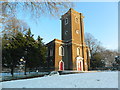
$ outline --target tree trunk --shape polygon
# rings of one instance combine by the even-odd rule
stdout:
[[[27,66],[26,68],[26,62],[25,65],[24,75],[26,75],[26,70]]]
[[[14,67],[15,66],[11,65],[11,72],[12,78],[14,75]]]

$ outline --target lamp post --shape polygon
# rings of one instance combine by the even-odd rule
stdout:
[[[21,71],[22,71],[22,67],[23,67],[22,63],[23,59],[21,57],[20,62],[20,68],[19,66],[20,70]]]
[[[26,71],[27,67],[26,65],[26,61],[28,58],[27,57],[27,53],[28,55],[27,50],[28,50],[26,46],[25,52],[24,56],[25,54],[25,57],[24,64],[25,62],[24,66],[25,64],[24,75],[26,75]]]
[[[24,71],[25,71],[25,67],[26,61],[23,56],[20,60],[21,64],[21,67],[24,67]],[[25,74],[26,76],[26,73]]]

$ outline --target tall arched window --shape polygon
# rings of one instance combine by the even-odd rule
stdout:
[[[88,51],[89,58],[91,58],[91,54],[89,48]]]
[[[60,56],[64,56],[64,48],[65,47],[61,46],[59,48],[59,54]]]
[[[50,48],[50,56],[53,56],[53,48]]]
[[[80,55],[80,48],[78,46],[77,51],[77,55]]]

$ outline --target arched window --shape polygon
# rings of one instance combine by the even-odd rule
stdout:
[[[77,51],[77,55],[80,55],[80,48],[78,46]]]
[[[68,18],[65,18],[65,25],[69,24],[68,23]]]
[[[91,58],[91,54],[89,48],[88,51],[89,58]]]
[[[50,48],[50,56],[53,56],[53,48]]]
[[[60,56],[64,56],[64,48],[65,47],[61,46],[59,48],[59,54]]]

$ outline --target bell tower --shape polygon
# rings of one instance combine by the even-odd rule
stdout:
[[[76,11],[71,8],[70,8],[68,12],[63,15],[61,19],[62,21],[62,40],[66,42],[70,41],[76,43],[78,43],[79,44],[84,42],[84,32],[83,17],[85,16],[81,15],[83,14]]]
[[[83,66],[83,68],[82,66],[83,70],[87,70],[87,55],[86,50],[87,50],[84,40],[84,25],[83,21],[84,15],[83,17],[82,13],[80,13],[71,8],[70,8],[68,12],[63,15],[62,15],[61,19],[62,25],[62,40],[64,44],[65,52],[65,56],[64,54],[63,61],[65,62],[66,68],[67,70],[67,68],[76,70],[77,66],[76,68],[76,58],[83,58],[81,62]]]

